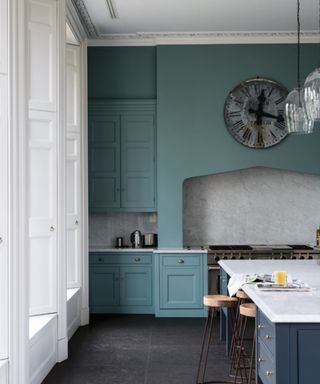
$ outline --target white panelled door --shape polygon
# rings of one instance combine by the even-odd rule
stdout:
[[[8,277],[9,273],[8,266],[8,195],[8,155],[7,150],[8,142],[7,134],[8,130],[7,121],[7,84],[8,80],[6,75],[0,74],[0,303],[1,307],[0,312],[0,359],[8,358],[8,317],[9,313],[8,300],[9,293],[8,288]]]
[[[29,112],[28,135],[28,160],[26,165],[27,175],[27,182],[29,229],[30,300],[30,315],[36,315],[57,312],[57,287],[58,241],[57,237],[58,185],[57,171],[58,167],[57,154],[58,131],[57,104],[57,8],[57,2],[52,0],[29,0],[28,25],[29,30],[28,41],[28,72]]]
[[[55,312],[57,311],[57,233],[56,227],[57,219],[57,174],[56,125],[57,125],[55,113],[49,112],[29,111],[29,132],[28,130],[29,146],[28,173],[29,238],[30,276],[30,315],[37,314]]]
[[[81,128],[80,95],[81,90],[80,81],[80,72],[81,68],[80,59],[80,47],[75,45],[67,45],[66,51],[67,63],[67,162],[66,160],[67,190],[67,288],[81,287],[81,260],[80,256],[81,248],[81,231],[82,225],[81,220]]]
[[[56,2],[51,0],[29,0],[29,21],[28,25],[29,33],[28,45],[29,61],[29,74],[28,78],[29,100],[29,109],[37,110],[56,111],[57,97],[56,99],[57,81],[57,38],[56,25],[57,21],[56,8]]]
[[[8,198],[8,112],[8,96],[7,53],[7,29],[8,25],[7,0],[0,0],[0,307],[0,360],[8,358],[8,337],[9,331],[8,327],[9,315],[9,284],[8,279],[9,273],[8,264],[9,266],[8,243],[8,207],[9,203]]]
[[[7,21],[8,16],[7,9],[7,0],[0,0],[0,73],[5,74],[7,74]]]

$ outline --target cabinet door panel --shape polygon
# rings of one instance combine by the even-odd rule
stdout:
[[[122,206],[128,208],[132,207],[136,208],[143,207],[148,207],[153,208],[155,205],[155,173],[154,150],[154,115],[140,113],[139,115],[125,115],[121,117],[121,133],[122,165],[121,169],[122,173]]]
[[[120,208],[120,120],[119,116],[111,116],[98,113],[96,114],[91,114],[89,118],[89,191],[90,208],[92,211],[96,210],[102,210],[109,207]]]
[[[161,295],[160,304],[161,308],[174,309],[202,308],[201,280],[200,269],[198,268],[182,268],[164,268],[162,272],[160,284]]]
[[[146,306],[152,304],[152,271],[151,267],[145,266],[142,267],[138,266],[126,267],[121,267],[121,305],[128,306]]]
[[[119,267],[105,267],[101,266],[95,267],[94,266],[90,268],[90,307],[101,306],[119,306]]]

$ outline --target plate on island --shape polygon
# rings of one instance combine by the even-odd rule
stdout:
[[[308,292],[314,289],[310,287],[310,286],[304,283],[302,284],[293,284],[281,285],[273,283],[257,283],[256,285],[259,290],[264,291],[279,291],[284,292],[282,291],[293,292]]]

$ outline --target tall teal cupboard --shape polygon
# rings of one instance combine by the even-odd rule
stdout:
[[[99,100],[90,100],[89,105],[89,122],[88,126],[89,146],[89,208],[91,212],[122,211],[150,212],[156,210],[156,189],[155,164],[156,160],[155,143],[156,118],[155,100],[147,100],[115,101]]]

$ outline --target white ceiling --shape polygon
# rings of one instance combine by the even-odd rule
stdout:
[[[112,34],[126,34],[149,33],[159,34],[168,33],[216,32],[292,32],[296,30],[296,0],[113,0],[119,15],[119,19],[111,19],[106,0],[83,0],[99,37]],[[318,0],[301,0],[301,27],[303,31],[318,31]]]

